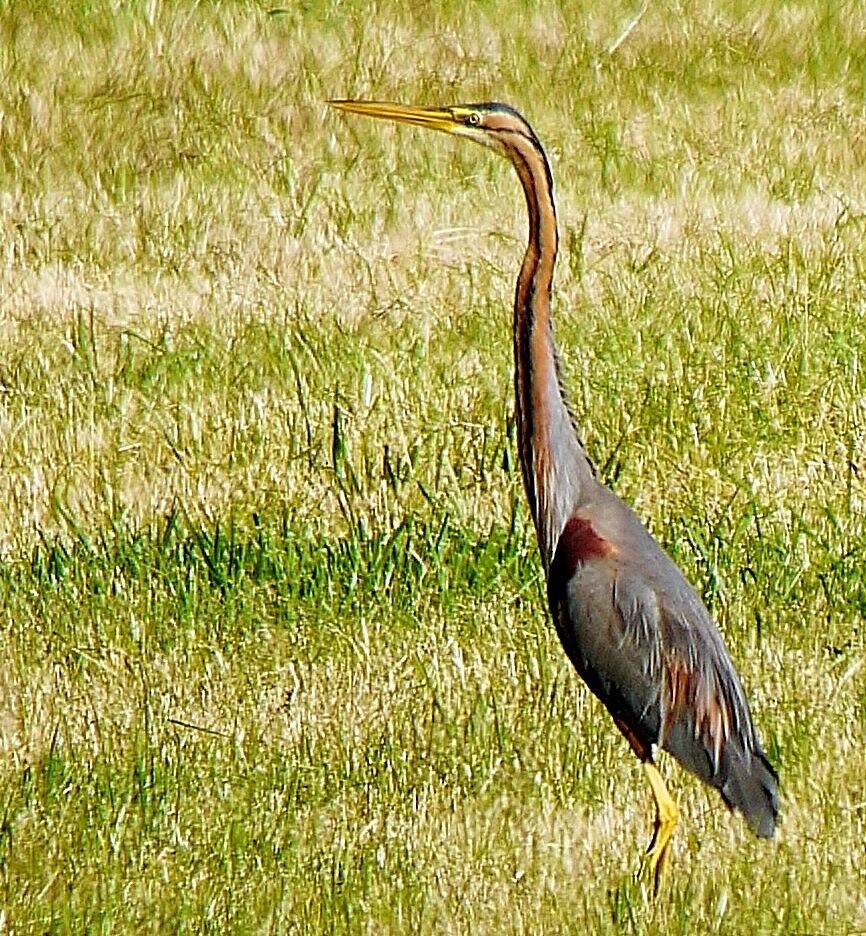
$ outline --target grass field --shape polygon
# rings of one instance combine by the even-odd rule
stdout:
[[[501,4],[299,3],[271,9],[248,3],[0,3],[0,932],[866,934],[866,529],[866,247],[866,10],[860,2],[708,0],[637,3],[572,0]],[[547,146],[556,178],[563,251],[555,282],[557,330],[572,400],[592,456],[611,485],[636,508],[706,598],[737,660],[770,756],[782,774],[783,810],[778,839],[759,843],[711,792],[663,761],[683,811],[670,877],[656,902],[633,877],[652,827],[651,797],[628,746],[570,669],[547,618],[539,563],[514,451],[510,302],[525,235],[524,204],[510,166],[477,146],[328,113],[322,100],[337,95],[440,104],[499,98],[523,110]]]

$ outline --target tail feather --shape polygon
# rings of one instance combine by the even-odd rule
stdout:
[[[727,804],[743,813],[754,833],[759,837],[770,838],[774,836],[779,810],[778,775],[763,753],[759,751],[747,752],[732,752],[725,770],[721,772],[719,778],[722,782],[718,789]]]

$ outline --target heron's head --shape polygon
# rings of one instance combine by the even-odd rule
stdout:
[[[459,105],[441,108],[406,105],[393,103],[347,100],[330,100],[329,105],[338,109],[380,119],[420,126],[468,138],[480,144],[494,149],[507,157],[510,151],[509,140],[514,133],[538,143],[530,126],[518,112],[509,106],[501,103],[483,103]]]

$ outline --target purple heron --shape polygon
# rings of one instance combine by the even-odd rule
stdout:
[[[551,172],[544,150],[528,122],[511,107],[495,102],[439,108],[337,99],[329,104],[339,110],[456,134],[496,150],[514,165],[525,194],[529,222],[528,243],[517,280],[513,322],[517,435],[522,473],[545,575],[550,612],[563,647],[576,670],[607,710],[643,765],[655,800],[657,816],[644,862],[657,888],[678,819],[678,808],[654,762],[654,749],[662,748],[703,781],[717,789],[728,807],[741,811],[758,837],[773,837],[779,809],[778,776],[764,753],[739,676],[720,634],[702,600],[629,506],[597,478],[565,398],[551,320],[551,285],[559,242]]]

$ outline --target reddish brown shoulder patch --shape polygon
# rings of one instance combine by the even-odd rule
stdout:
[[[566,581],[571,578],[578,566],[593,558],[610,556],[616,552],[615,545],[597,533],[590,519],[577,515],[568,520],[559,539],[551,568],[551,575],[555,574],[561,580]]]

